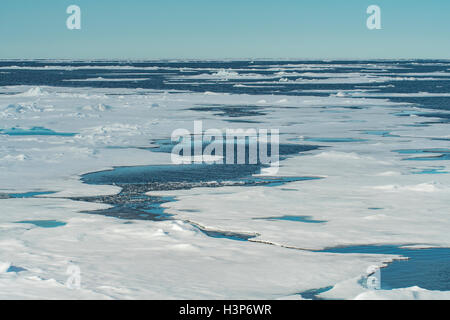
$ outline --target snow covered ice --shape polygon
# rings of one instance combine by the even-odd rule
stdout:
[[[449,115],[450,63],[432,61],[314,62],[157,62],[147,63],[89,62],[1,61],[0,112],[0,299],[62,298],[76,299],[304,299],[309,290],[329,288],[315,296],[326,299],[450,299],[449,266],[447,261],[445,290],[435,290],[431,278],[427,289],[416,286],[387,288],[382,285],[381,290],[371,290],[362,285],[368,266],[387,267],[402,256],[386,253],[347,253],[327,252],[326,248],[359,246],[409,246],[417,249],[450,247],[450,220]],[[156,142],[169,139],[174,129],[183,128],[193,131],[194,121],[202,120],[205,128],[249,128],[280,129],[280,143],[315,147],[289,156],[280,161],[279,177],[313,177],[318,178],[271,185],[212,184],[185,188],[145,190],[146,196],[175,198],[160,205],[167,219],[126,219],[90,213],[112,207],[100,198],[121,194],[121,186],[88,184],[81,179],[84,174],[122,167],[172,165],[170,152],[155,152]],[[67,289],[67,269],[72,264],[81,269],[81,289]],[[31,77],[33,84],[24,86],[11,76],[16,72]],[[210,235],[233,234],[253,235],[245,241]],[[79,201],[94,196],[99,201]]]

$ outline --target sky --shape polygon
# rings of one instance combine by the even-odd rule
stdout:
[[[276,59],[372,59],[423,58],[450,59],[450,1],[442,0],[242,0],[128,0],[0,0],[0,59],[229,59],[265,58]],[[78,5],[81,10],[81,30],[69,30],[66,26],[67,15],[66,10],[69,5]],[[369,30],[365,23],[369,16],[366,12],[368,5],[378,5],[381,9],[381,30]]]

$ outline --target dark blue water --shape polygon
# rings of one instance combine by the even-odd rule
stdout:
[[[244,106],[234,105],[230,106],[224,105],[209,105],[207,106],[202,106],[191,108],[189,109],[193,111],[206,112],[212,112],[216,116],[236,118],[239,117],[249,117],[262,116],[268,114],[264,110],[265,108],[260,106],[242,105]]]
[[[163,90],[184,90],[194,92],[203,92],[207,91],[223,93],[273,95],[328,96],[330,93],[303,91],[307,90],[355,90],[366,89],[385,94],[426,92],[431,93],[450,93],[450,76],[436,77],[440,80],[424,80],[429,75],[419,75],[432,72],[448,72],[450,62],[445,60],[359,61],[201,61],[151,61],[143,62],[121,61],[73,61],[49,62],[43,61],[0,61],[0,67],[4,73],[0,78],[0,86],[26,85],[37,86],[116,88],[137,88]],[[418,75],[407,75],[408,78],[416,79],[421,81],[389,81],[381,83],[301,83],[294,80],[309,80],[318,78],[313,75],[279,74],[280,69],[293,64],[303,64],[325,69],[310,71],[317,74],[330,73],[335,74],[350,73],[375,74],[381,76],[404,77],[403,73],[418,73]],[[222,69],[230,70],[239,74],[247,73],[272,77],[268,81],[276,81],[276,86],[272,83],[259,83],[254,87],[238,85],[257,83],[260,79],[200,79],[178,78],[185,75],[195,76],[214,73]],[[439,110],[450,110],[450,97],[389,97],[393,101],[403,103],[413,103],[428,109]],[[219,106],[199,106],[196,111],[201,111],[203,107],[218,115],[232,117],[237,114],[252,116],[264,114],[265,110],[261,108],[223,108]],[[143,78],[148,79],[143,81],[69,81],[80,80],[99,77],[110,79],[128,79]],[[65,68],[82,67],[86,69],[58,70],[17,69],[14,67],[42,68],[47,66]],[[435,115],[448,122],[448,114],[437,112]],[[294,82],[287,84],[277,81],[284,77]],[[117,66],[133,69],[113,69]],[[379,72],[387,67],[387,71]]]
[[[319,252],[325,252],[345,254],[355,253],[368,254],[381,254],[398,255],[408,258],[408,260],[397,260],[389,264],[388,267],[381,269],[381,289],[387,290],[399,288],[405,288],[415,286],[430,290],[450,291],[450,248],[409,249],[398,246],[391,245],[375,246],[363,246],[357,246],[328,248]]]
[[[112,170],[91,173],[83,175],[82,179],[85,183],[92,184],[113,184],[117,185],[130,184],[140,184],[153,185],[156,190],[166,190],[183,189],[204,183],[213,182],[221,183],[231,181],[244,185],[265,184],[275,185],[288,182],[316,179],[318,177],[253,177],[252,175],[260,173],[262,168],[266,167],[265,163],[261,163],[259,155],[254,164],[249,162],[249,157],[250,143],[247,139],[244,147],[245,155],[245,164],[239,164],[237,156],[237,147],[238,143],[236,140],[228,141],[224,138],[223,151],[223,156],[227,157],[226,143],[233,143],[235,151],[234,154],[234,163],[230,164],[204,164],[164,165],[149,166],[119,167]],[[273,153],[269,144],[267,156],[277,156],[281,161],[290,156],[318,149],[318,146],[290,144],[280,144],[278,147],[278,154]],[[170,140],[158,140],[153,142],[158,145],[157,147],[147,149],[153,152],[158,152],[171,153],[177,143]],[[210,143],[202,140],[202,152]],[[191,147],[194,148],[194,141],[191,141]]]
[[[100,185],[113,185],[120,186],[123,190],[117,195],[93,197],[82,197],[72,198],[73,200],[95,202],[108,204],[114,207],[104,210],[88,211],[92,214],[100,214],[124,219],[151,220],[161,220],[172,219],[171,215],[165,213],[162,204],[175,200],[173,198],[150,196],[145,194],[150,191],[177,190],[205,187],[210,188],[228,186],[260,186],[271,187],[280,186],[290,182],[315,180],[319,177],[276,177],[252,176],[261,172],[265,165],[258,160],[256,164],[249,164],[246,157],[247,164],[237,164],[237,159],[235,155],[233,164],[201,164],[167,165],[124,167],[118,167],[111,170],[89,173],[82,176],[82,181],[87,184]],[[318,149],[318,146],[310,146],[291,144],[280,144],[278,155],[281,160],[300,153]],[[207,236],[225,238],[233,240],[246,240],[255,236],[225,231],[208,230],[195,226]],[[170,140],[158,140],[152,142],[158,146],[146,149],[150,151],[170,153],[176,144]],[[249,154],[250,142],[245,143],[245,153]],[[203,148],[209,144],[201,141]],[[232,141],[236,148],[237,141]],[[269,155],[271,155],[271,148],[269,148]],[[223,153],[226,157],[226,148]]]
[[[220,140],[213,139],[212,141],[208,141],[206,137],[200,138],[196,140],[192,137],[188,137],[182,138],[178,141],[174,141],[167,139],[156,140],[152,141],[158,147],[148,148],[143,148],[155,152],[171,153],[175,146],[181,143],[190,146],[191,153],[185,155],[183,152],[179,152],[181,156],[191,156],[194,152],[196,144],[201,145],[200,149],[203,155],[207,147],[212,145],[221,150],[221,156],[227,159],[228,145],[233,144],[233,164],[238,166],[238,144],[245,144],[245,155],[244,160],[246,165],[256,164],[260,167],[269,164],[262,159],[261,159],[259,143],[252,140],[248,137],[236,138],[228,138],[224,135]],[[270,133],[267,137],[269,142],[267,145],[267,150],[264,155],[270,158],[272,157],[277,158],[282,161],[291,156],[304,152],[316,150],[321,146],[313,145],[288,144],[282,143],[276,147],[272,146]],[[257,155],[255,159],[250,159],[250,150],[251,146],[256,151]],[[211,155],[217,155],[214,151]]]
[[[235,185],[254,185],[277,186],[291,182],[321,179],[317,177],[254,177],[251,175],[260,173],[261,166],[255,165],[221,165],[191,164],[189,165],[162,165],[148,166],[126,167],[118,167],[112,170],[105,171],[86,174],[82,177],[83,182],[90,184],[103,185],[147,185],[154,190],[166,190],[189,189],[193,187],[200,187],[203,185],[208,187],[221,186],[228,182],[234,182]]]
[[[389,97],[389,93],[414,93],[425,92],[438,94],[450,92],[450,76],[434,77],[440,80],[424,80],[431,77],[425,73],[438,72],[449,72],[450,61],[443,60],[359,61],[226,61],[149,61],[143,62],[121,61],[62,61],[58,62],[38,61],[4,61],[0,62],[3,73],[0,78],[0,86],[28,85],[34,86],[82,87],[107,88],[137,88],[159,90],[181,90],[193,92],[207,92],[259,95],[329,96],[328,92],[313,92],[309,90],[373,90],[377,93],[384,93],[391,101],[412,104],[435,111],[429,113],[419,112],[418,116],[422,124],[446,123],[450,122],[449,113],[441,112],[450,110],[450,97]],[[359,73],[371,75],[386,76],[401,79],[405,77],[404,73],[412,73],[418,75],[405,75],[417,81],[395,80],[385,82],[351,83],[322,83],[294,82],[298,80],[327,79],[327,76],[319,77],[309,74],[302,75],[291,73],[278,74],[282,69],[294,64],[324,68],[310,71],[318,74],[329,73],[338,75],[344,73]],[[240,117],[256,117],[267,113],[267,109],[257,106],[221,106],[214,105],[193,107],[196,112],[208,111],[218,116],[226,117],[229,122],[253,122],[248,119],[236,119]],[[264,80],[269,83],[259,83],[261,79],[225,78],[215,79],[181,78],[187,76],[210,75],[221,70],[228,70],[241,74],[252,74],[272,77]],[[100,77],[107,79],[123,79],[124,81],[73,81]],[[283,78],[290,80],[288,84],[278,81]],[[137,78],[146,79],[142,81],[125,81]],[[58,67],[63,69],[53,71],[51,67]],[[81,67],[84,69],[64,69]],[[43,68],[50,67],[44,70],[31,68]],[[437,122],[429,118],[438,118]],[[28,68],[19,70],[15,67]],[[410,116],[405,113],[397,115]],[[128,68],[118,69],[113,67]]]
[[[221,69],[250,69],[250,71],[242,70],[231,70],[240,74],[245,73],[270,76],[276,81],[282,78],[286,78],[290,80],[305,79],[315,79],[314,75],[278,75],[279,70],[275,68],[266,69],[275,64],[280,67],[296,64],[314,65],[318,67],[326,66],[326,70],[314,70],[313,73],[341,73],[360,72],[372,74],[374,70],[360,65],[370,64],[390,67],[389,71],[376,73],[382,76],[387,74],[395,76],[406,72],[413,73],[447,72],[449,62],[436,60],[410,60],[394,61],[334,61],[330,62],[316,61],[179,61],[172,62],[162,61],[133,62],[129,61],[75,61],[71,62],[65,61],[48,63],[47,61],[0,61],[0,66],[11,73],[2,74],[0,81],[0,86],[13,85],[37,85],[81,87],[86,86],[116,88],[146,88],[166,90],[176,89],[202,92],[206,91],[246,93],[253,94],[285,94],[293,91],[319,89],[324,90],[338,90],[380,87],[378,83],[351,84],[325,84],[303,83],[290,84],[285,86],[281,83],[277,83],[276,90],[269,85],[261,84],[257,87],[234,87],[235,84],[257,82],[258,80],[243,79],[239,80],[231,79],[227,81],[197,81],[192,85],[192,79],[173,79],[173,77],[188,75],[193,76],[216,72]],[[384,93],[409,93],[420,85],[421,91],[434,93],[445,92],[449,85],[450,77],[439,77],[441,79],[436,86],[436,81],[429,80],[413,81],[394,81],[386,83],[395,86],[382,88]],[[150,79],[143,81],[113,82],[101,81],[83,82],[67,80],[80,80],[97,77],[107,78],[141,78]],[[6,69],[13,66],[26,67],[89,67],[89,69],[57,70]],[[104,69],[113,66],[132,67],[135,69]],[[420,79],[424,76],[407,75],[408,77]],[[329,64],[340,64],[340,67],[329,66]],[[426,65],[416,65],[417,61]],[[440,62],[444,65],[433,65]],[[319,96],[324,93],[314,93]],[[151,71],[147,68],[156,68]]]

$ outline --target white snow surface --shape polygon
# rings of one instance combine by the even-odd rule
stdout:
[[[450,246],[448,210],[450,203],[450,174],[412,174],[413,171],[438,167],[444,172],[450,169],[447,161],[402,161],[410,155],[392,152],[399,149],[448,148],[448,141],[431,139],[449,137],[447,124],[416,127],[417,117],[399,117],[392,115],[401,111],[423,112],[419,107],[391,103],[387,100],[348,96],[310,97],[172,92],[138,89],[107,89],[11,86],[0,88],[0,129],[43,127],[59,132],[75,133],[75,136],[12,136],[0,134],[0,194],[51,191],[55,194],[26,199],[0,199],[0,299],[137,299],[280,299],[298,297],[300,292],[330,286],[335,287],[320,297],[346,299],[422,299],[449,298],[449,293],[430,291],[416,287],[386,291],[369,291],[356,283],[370,266],[384,266],[396,256],[361,254],[344,255],[309,251],[343,245],[374,244],[392,244],[437,247]],[[128,221],[82,212],[107,207],[106,205],[73,201],[63,197],[116,194],[121,190],[117,187],[85,185],[80,180],[80,174],[123,166],[169,164],[171,155],[140,149],[151,146],[152,139],[167,139],[175,128],[185,128],[192,131],[194,120],[203,120],[203,128],[280,128],[282,142],[330,146],[281,161],[279,176],[310,176],[324,178],[319,180],[297,182],[275,187],[226,187],[157,192],[151,194],[176,196],[177,201],[163,204],[167,212],[174,215],[174,221]],[[266,108],[267,113],[260,124],[226,122],[210,113],[187,110],[195,106],[212,104],[241,105],[258,105]],[[207,237],[189,222],[211,229],[259,234],[249,242]],[[81,290],[66,288],[68,265],[80,266],[81,273]],[[284,215],[307,216],[327,222],[318,224],[259,219]],[[14,223],[26,220],[58,220],[67,224],[56,228],[41,228],[31,224]],[[353,138],[361,142],[311,142],[307,138]],[[236,73],[216,69],[211,77],[236,78]],[[367,135],[371,130],[388,130],[393,137]],[[23,268],[23,272],[6,272],[11,266]],[[358,76],[344,81],[362,81]],[[373,212],[372,207],[384,208]],[[356,106],[362,109],[347,109]]]

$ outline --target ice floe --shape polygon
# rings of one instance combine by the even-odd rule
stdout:
[[[0,298],[8,298],[136,298],[246,298],[261,299],[322,297],[343,299],[446,298],[448,293],[415,288],[369,291],[357,282],[370,266],[385,266],[398,256],[354,253],[349,255],[319,251],[330,247],[350,245],[414,245],[420,247],[450,247],[448,214],[450,174],[413,174],[419,170],[431,168],[438,162],[440,171],[450,171],[446,159],[410,161],[395,150],[446,149],[448,145],[448,124],[422,125],[420,118],[425,109],[406,103],[388,101],[391,96],[403,97],[409,94],[360,90],[330,89],[320,96],[269,94],[234,94],[211,89],[196,92],[131,88],[55,87],[49,86],[11,86],[0,88],[0,246]],[[259,127],[280,129],[282,142],[319,147],[280,160],[278,176],[291,180],[286,184],[240,186],[232,184],[206,188],[149,192],[148,196],[172,197],[175,201],[165,202],[160,207],[173,219],[161,221],[123,219],[87,213],[112,208],[107,204],[72,200],[78,197],[118,195],[121,190],[119,186],[85,184],[79,179],[82,174],[127,166],[170,165],[170,154],[152,151],[156,140],[169,138],[174,129],[191,127],[198,118],[209,128],[245,128]],[[183,75],[167,76],[171,81],[192,79],[252,86],[265,85],[331,84],[337,85],[445,79],[442,74],[428,74],[419,79],[413,74],[380,74],[373,69],[393,70],[407,67],[384,64],[357,64],[368,71],[334,73],[329,71],[349,67],[338,63],[294,63],[234,69],[212,68],[183,68]],[[81,69],[156,70],[161,67],[117,66],[95,66],[1,67],[6,70],[57,70],[70,72]],[[70,290],[65,286],[67,267],[72,264],[79,266],[82,274],[82,290]],[[230,107],[255,106],[264,107],[264,115],[241,112],[235,117],[230,117]],[[55,192],[32,197],[14,198],[5,195],[48,191]],[[409,95],[425,96],[445,94],[418,92]],[[238,235],[252,235],[241,241],[232,238]],[[24,269],[19,272],[6,272],[12,266]],[[261,69],[277,72],[267,75],[257,72]],[[321,179],[298,180],[294,177],[317,177]],[[201,107],[212,108],[210,112],[200,112]],[[49,133],[73,133],[67,137]],[[130,81],[134,78],[109,78]]]

